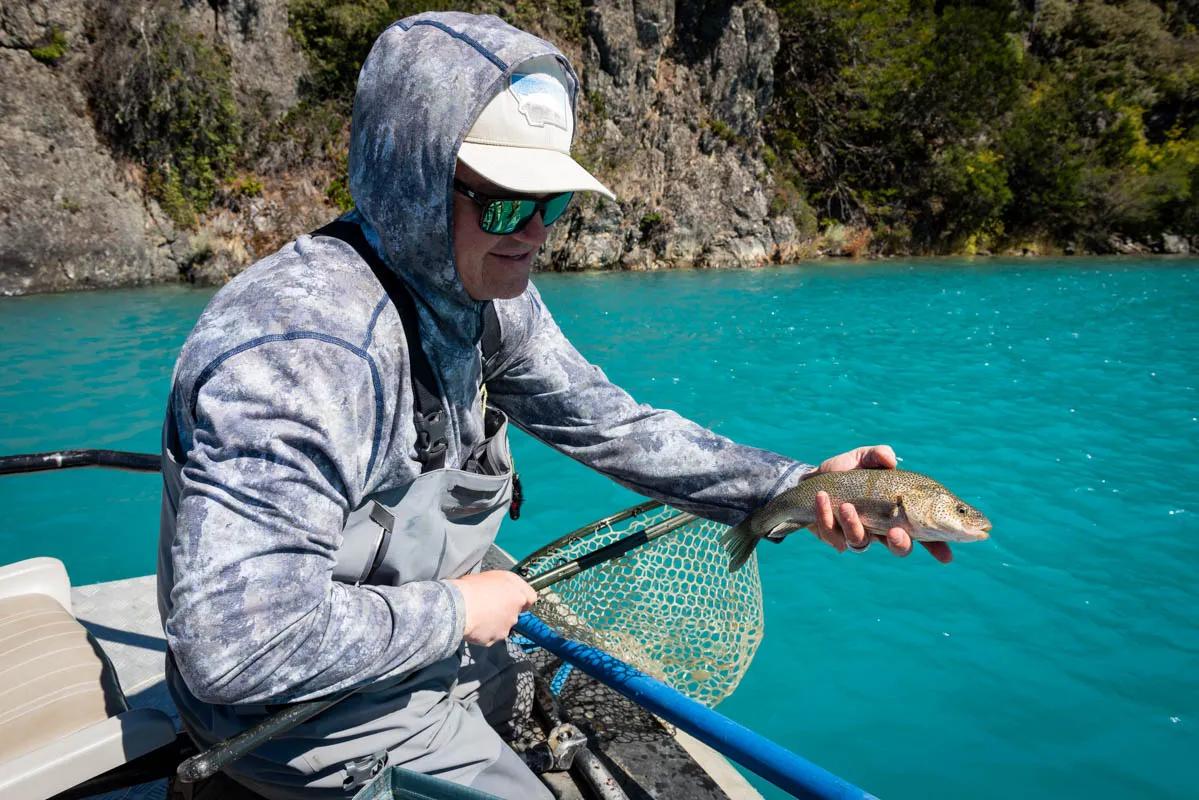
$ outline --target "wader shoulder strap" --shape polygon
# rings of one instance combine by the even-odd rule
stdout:
[[[484,371],[486,371],[487,364],[499,351],[501,343],[502,332],[494,302],[488,301],[485,306],[483,312],[483,329],[481,343],[481,348]]]
[[[435,376],[419,340],[419,320],[414,300],[411,293],[397,274],[386,265],[366,239],[359,224],[337,220],[313,232],[311,236],[326,236],[339,239],[352,247],[370,267],[396,308],[405,334],[414,390],[414,424],[417,434],[416,449],[423,473],[444,468],[447,448],[447,416],[439,398]]]

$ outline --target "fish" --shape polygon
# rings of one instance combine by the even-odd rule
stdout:
[[[867,533],[885,536],[892,527],[904,528],[915,541],[969,542],[987,539],[992,528],[988,518],[934,479],[917,472],[895,469],[856,469],[816,474],[772,499],[722,535],[722,542],[730,557],[729,572],[736,572],[748,559],[761,539],[779,540],[791,532],[815,524],[817,512],[816,496],[819,491],[827,491],[835,511],[843,502],[853,503]]]

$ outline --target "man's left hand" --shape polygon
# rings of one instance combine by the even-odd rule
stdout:
[[[906,557],[912,551],[912,541],[906,530],[900,527],[891,528],[885,536],[867,534],[853,504],[844,503],[835,511],[828,494],[822,491],[817,494],[817,521],[809,527],[820,539],[841,552],[847,549],[863,552],[875,538],[881,541],[895,556]],[[825,460],[808,477],[822,473],[868,468],[893,469],[897,466],[897,458],[892,448],[886,445],[860,447]],[[948,563],[953,559],[949,545],[943,542],[920,542],[922,546],[939,562]]]

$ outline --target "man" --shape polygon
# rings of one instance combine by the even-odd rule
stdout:
[[[812,470],[788,458],[736,444],[673,414],[639,405],[569,345],[528,279],[533,257],[575,191],[611,192],[569,158],[577,77],[555,47],[491,17],[427,13],[397,22],[379,37],[361,72],[354,105],[349,170],[356,210],[334,225],[298,239],[250,268],[216,295],[186,342],[176,368],[164,432],[164,494],[159,571],[160,608],[169,645],[168,683],[188,731],[205,744],[234,734],[284,704],[362,687],[355,695],[236,763],[229,771],[239,782],[269,797],[347,796],[383,760],[506,796],[549,797],[545,789],[487,724],[503,663],[501,641],[536,594],[508,571],[476,571],[512,495],[504,414],[528,433],[627,486],[712,519],[732,524]],[[826,501],[817,535],[839,549],[870,542],[850,506],[840,509],[844,534]],[[821,469],[895,466],[890,448],[863,448],[826,462]],[[912,545],[900,529],[888,536],[889,548],[904,554]]]

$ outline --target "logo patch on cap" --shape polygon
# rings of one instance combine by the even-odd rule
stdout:
[[[517,102],[517,108],[532,127],[544,127],[548,125],[570,132],[569,100],[565,88],[558,80],[544,73],[514,74],[511,79],[509,90]]]

